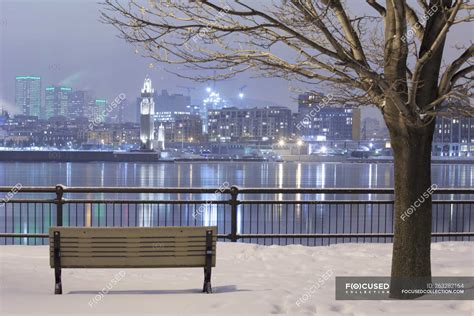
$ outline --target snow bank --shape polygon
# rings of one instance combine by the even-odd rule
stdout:
[[[391,244],[340,244],[327,247],[283,246],[262,246],[251,244],[218,243],[217,267],[213,270],[212,283],[215,293],[208,295],[200,293],[203,280],[203,269],[133,269],[119,270],[89,269],[63,270],[63,295],[53,295],[54,283],[53,269],[49,268],[47,246],[0,246],[0,315],[269,315],[273,314],[306,315],[474,315],[474,301],[335,301],[335,276],[386,276],[390,274]],[[474,276],[474,242],[445,242],[432,244],[433,276]],[[106,285],[112,288],[106,296],[98,294]],[[328,280],[314,286],[323,275],[329,276]],[[312,286],[314,294],[307,294]]]

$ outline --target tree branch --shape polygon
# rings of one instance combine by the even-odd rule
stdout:
[[[441,31],[439,32],[430,46],[424,53],[417,62],[414,69],[412,79],[412,85],[410,90],[408,99],[407,103],[411,106],[416,107],[415,101],[418,87],[420,83],[421,72],[425,64],[429,61],[432,56],[438,49],[445,39],[446,35],[454,21],[457,13],[462,3],[462,0],[457,0],[450,15]]]
[[[471,44],[463,53],[448,66],[441,78],[438,91],[440,95],[446,94],[450,91],[452,86],[458,79],[464,75],[464,71],[460,74],[456,76],[457,73],[461,66],[471,58],[474,57],[474,44]],[[454,80],[452,79],[457,78]]]
[[[406,18],[407,20],[410,24],[414,32],[419,39],[422,40],[424,32],[424,28],[419,21],[418,17],[415,11],[407,4],[406,3],[405,10]]]
[[[366,0],[367,3],[373,8],[377,11],[378,11],[381,16],[385,17],[386,15],[386,9],[375,0]]]

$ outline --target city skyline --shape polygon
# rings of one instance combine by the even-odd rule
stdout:
[[[149,60],[136,55],[133,47],[120,39],[115,29],[98,21],[101,7],[95,0],[73,0],[65,2],[54,0],[37,2],[29,0],[19,1],[6,1],[0,2],[0,36],[3,44],[0,48],[0,62],[2,66],[0,85],[0,103],[10,111],[20,113],[20,109],[15,108],[15,98],[14,93],[15,77],[21,75],[37,75],[41,77],[43,87],[50,85],[58,85],[75,86],[77,90],[94,90],[103,94],[106,99],[113,99],[119,92],[136,98],[143,79],[147,74],[153,81],[157,90],[166,89],[170,92],[188,94],[182,86],[192,86],[197,89],[190,91],[193,99],[201,100],[206,94],[205,88],[213,83],[197,83],[179,78],[167,72],[163,69],[177,70],[172,67],[155,64]],[[290,91],[291,82],[276,78],[266,78],[252,79],[252,72],[226,81],[220,81],[216,83],[219,91],[223,94],[237,98],[241,87],[246,85],[245,95],[252,99],[266,101],[278,106],[287,106],[293,111],[297,111],[297,97],[299,92]],[[472,34],[472,30],[465,25],[462,32],[453,32],[453,37],[448,40],[446,55],[452,57],[455,51],[454,46],[463,40],[463,35]],[[371,116],[380,119],[380,115],[375,109],[363,107],[362,112],[363,117]],[[25,43],[35,47],[34,53],[29,52]],[[357,11],[362,9],[350,4],[351,10]],[[13,18],[21,11],[21,19]],[[54,17],[50,22],[43,17]],[[61,38],[60,44],[54,44]]]
[[[199,100],[206,95],[205,88],[213,83],[195,83],[167,73],[164,69],[177,70],[172,67],[156,64],[135,54],[134,48],[117,37],[117,32],[110,26],[101,24],[98,20],[101,6],[94,1],[68,1],[66,6],[65,2],[55,0],[38,2],[26,1],[2,1],[0,17],[0,36],[4,44],[0,49],[0,60],[3,68],[0,83],[0,102],[11,112],[14,108],[14,93],[15,77],[21,75],[37,75],[42,77],[42,85],[59,85],[74,86],[78,90],[94,90],[103,94],[105,98],[111,99],[119,93],[124,93],[132,97],[137,97],[143,79],[147,74],[153,81],[157,90],[166,89],[170,92],[188,94],[182,86],[192,86],[197,89],[191,91],[192,98]],[[290,91],[291,82],[276,78],[251,79],[252,72],[226,81],[216,82],[217,87],[221,94],[237,98],[241,87],[246,85],[245,95],[252,99],[267,101],[277,106],[286,106],[296,112],[298,92]],[[363,116],[379,116],[375,109],[363,108]],[[29,52],[25,43],[35,47],[34,53]],[[21,19],[15,19],[17,12],[21,12]],[[55,17],[50,21],[45,21],[44,17]],[[451,41],[450,46],[456,44],[456,39]],[[452,50],[448,47],[447,54],[452,54]],[[61,37],[61,45],[55,43]],[[464,32],[473,32],[466,27]],[[355,5],[350,9],[359,10]],[[21,113],[18,108],[15,113]]]
[[[221,90],[219,86],[214,83],[208,83],[196,87],[190,86],[180,86],[178,85],[173,88],[159,87],[155,90],[158,92],[164,92],[172,96],[176,96],[191,97],[191,105],[201,105],[213,101],[208,98],[214,93],[224,102],[237,107],[247,108],[273,106],[287,107],[295,113],[298,112],[298,96],[308,92],[302,91],[293,95],[289,100],[289,104],[282,104],[283,102],[276,102],[266,99],[257,99],[246,93],[242,93],[242,86],[234,91],[230,90],[231,91],[229,95],[221,91],[230,91],[226,89]],[[71,93],[76,92],[89,92],[93,95],[101,96],[105,99],[112,99],[120,92],[114,92],[109,96],[104,97],[105,93],[101,92],[93,87],[89,88],[82,86],[77,86],[69,84],[47,82],[41,74],[34,74],[30,72],[29,74],[14,75],[13,82],[21,78],[39,78],[41,82],[41,106],[45,107],[46,95],[49,89],[53,87],[61,87],[72,88]],[[15,97],[15,92],[16,88],[14,84],[12,94],[14,96],[13,103],[0,98],[0,108],[5,110],[14,115],[21,114],[25,114],[22,108],[16,104]],[[140,97],[139,88],[130,94],[130,100]],[[145,75],[142,79],[148,77],[153,80],[153,76]],[[373,114],[369,112],[369,117]]]

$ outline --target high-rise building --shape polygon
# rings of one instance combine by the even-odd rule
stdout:
[[[111,110],[112,109],[111,113],[108,114],[108,118],[110,118],[110,123],[119,124],[121,124],[127,122],[133,122],[133,115],[131,118],[127,112],[128,108],[128,101],[126,98],[117,102],[117,99],[113,101],[110,105]]]
[[[91,120],[97,123],[103,123],[106,121],[107,117],[106,113],[107,101],[106,99],[94,99],[94,102],[92,102],[91,116],[90,120]]]
[[[443,143],[474,143],[474,118],[464,117],[441,117],[443,116],[437,118],[435,131],[434,134],[434,142]]]
[[[70,87],[58,86],[50,86],[45,88],[45,113],[44,118],[48,119],[52,117],[61,115],[62,116],[67,116],[69,108],[70,108],[69,104],[69,100],[72,90]]]
[[[295,123],[296,130],[299,135],[308,140],[360,140],[360,122],[361,116],[358,108],[328,105],[323,95],[319,94],[315,94],[305,93],[298,96],[298,119]]]
[[[77,90],[79,91],[74,91],[70,93],[69,98],[69,104],[68,117],[72,118],[83,117],[87,117],[87,107],[91,99],[89,92],[87,91]]]
[[[200,111],[200,115],[202,120],[203,126],[203,133],[208,134],[209,121],[208,118],[209,111],[223,109],[228,107],[228,104],[226,100],[220,97],[220,95],[218,92],[214,91],[210,88],[206,89],[208,95],[203,101]]]
[[[201,141],[203,140],[202,129],[202,122],[200,116],[196,114],[192,114],[189,112],[156,112],[155,117],[156,125],[163,126],[165,139],[170,142],[190,142]]]
[[[41,78],[36,76],[17,76],[15,84],[15,104],[18,108],[22,109],[22,113],[25,115],[41,117]]]
[[[472,156],[474,153],[474,118],[468,117],[447,117],[439,116],[436,121],[436,125],[434,133],[432,150],[434,155],[441,156]]]
[[[290,136],[292,127],[292,117],[291,110],[285,107],[274,107],[243,109],[239,109],[234,107],[217,110],[209,110],[208,115],[208,133],[209,141],[219,142],[240,141],[273,141]]]
[[[145,150],[153,150],[155,137],[154,136],[154,124],[155,106],[153,98],[154,90],[152,87],[152,83],[150,78],[146,77],[144,83],[142,91],[141,89],[140,118],[140,132],[141,148]]]

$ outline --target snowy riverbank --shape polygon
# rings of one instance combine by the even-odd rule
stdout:
[[[328,247],[280,246],[261,246],[250,244],[218,243],[217,267],[213,269],[212,282],[215,293],[208,295],[200,293],[203,279],[202,269],[138,269],[116,270],[93,269],[79,270],[63,269],[63,296],[53,295],[54,280],[53,271],[49,266],[47,246],[0,246],[0,315],[213,315],[269,315],[273,314],[306,315],[474,315],[474,301],[335,301],[335,276],[389,276],[392,244],[341,244]],[[446,242],[432,244],[433,276],[474,276],[474,242]],[[320,277],[330,271],[331,276],[304,302],[296,303]],[[109,293],[99,300],[94,298],[101,289],[110,284],[113,278],[115,282]]]

